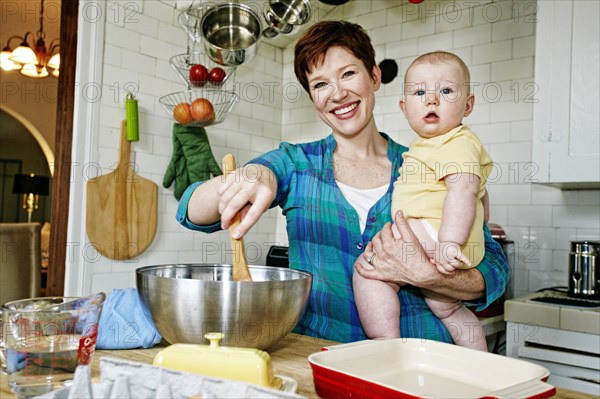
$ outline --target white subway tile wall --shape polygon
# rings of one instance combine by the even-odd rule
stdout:
[[[503,226],[516,248],[514,279],[515,296],[546,287],[566,285],[569,241],[600,238],[600,196],[598,191],[564,191],[535,184],[537,167],[531,160],[533,104],[536,93],[534,75],[536,2],[529,0],[472,0],[458,1],[426,0],[418,5],[396,0],[353,0],[335,9],[328,17],[360,23],[371,34],[378,63],[385,58],[394,59],[400,67],[399,76],[377,92],[376,118],[379,128],[404,145],[415,137],[398,109],[404,70],[419,53],[440,49],[455,52],[470,66],[476,102],[474,113],[465,120],[479,136],[497,164],[489,184],[491,199],[491,221]],[[170,2],[154,1],[121,2],[108,0],[107,5],[103,75],[102,84],[86,91],[91,98],[97,99],[101,88],[99,138],[90,150],[97,162],[90,175],[109,172],[118,159],[119,122],[124,118],[123,98],[127,89],[134,91],[139,100],[140,116],[140,141],[132,144],[132,156],[140,174],[159,184],[159,222],[156,236],[151,246],[137,258],[124,262],[103,258],[90,245],[85,248],[83,261],[85,292],[135,286],[134,268],[145,265],[172,263],[226,263],[231,261],[227,231],[208,235],[183,229],[175,220],[176,202],[171,189],[162,188],[162,178],[170,159],[172,119],[158,103],[159,96],[186,89],[169,64],[169,58],[186,51],[188,37],[176,20],[179,13]],[[255,60],[237,69],[234,87],[240,98],[223,123],[206,129],[217,161],[228,152],[233,152],[240,164],[261,153],[277,147],[280,141],[301,142],[319,139],[327,135],[330,129],[317,118],[309,98],[296,81],[293,70],[293,45],[281,50],[262,40]],[[270,245],[287,245],[285,224],[279,210],[270,210],[245,238],[250,263],[263,264]]]
[[[88,168],[89,177],[110,172],[117,163],[121,120],[125,118],[123,101],[127,90],[134,92],[139,102],[140,141],[131,143],[131,159],[137,166],[139,174],[155,182],[159,187],[159,220],[156,236],[149,248],[136,258],[125,261],[115,261],[103,257],[90,245],[86,245],[82,253],[80,265],[83,269],[84,292],[88,292],[135,286],[135,267],[156,264],[194,263],[231,263],[229,236],[226,231],[210,235],[190,231],[180,226],[175,219],[177,201],[173,195],[173,187],[166,189],[162,187],[162,180],[172,152],[172,119],[158,102],[160,96],[187,89],[168,62],[171,56],[187,52],[188,37],[177,21],[180,11],[174,9],[172,3],[157,1],[122,2],[109,0],[106,5],[105,37],[102,82],[91,86],[85,93],[100,106],[100,124],[97,141],[90,149],[96,161],[93,168]],[[263,41],[256,57],[251,63],[237,69],[235,80],[228,81],[227,87],[235,90],[240,98],[224,123],[206,128],[214,155],[219,163],[226,153],[233,152],[241,165],[261,153],[277,147],[281,139],[282,101],[283,51]],[[269,243],[276,244],[275,234],[277,219],[276,211],[269,211],[246,237],[247,255],[251,264],[264,264]],[[201,44],[192,44],[192,50],[201,51]]]

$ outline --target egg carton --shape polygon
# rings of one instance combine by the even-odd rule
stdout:
[[[257,385],[231,380],[211,377],[157,367],[148,364],[105,357],[100,360],[100,383],[92,383],[89,366],[78,366],[71,385],[56,390],[37,397],[39,399],[113,399],[194,398],[208,399],[213,398],[286,398],[300,399],[305,397],[291,392],[271,389]]]

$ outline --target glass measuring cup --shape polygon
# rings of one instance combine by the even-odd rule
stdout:
[[[98,323],[105,296],[103,292],[86,297],[54,297],[32,298],[9,302],[2,306],[2,368],[8,375],[8,384],[17,397],[24,398],[40,395],[65,385],[72,379],[77,366],[90,364],[94,353],[98,330]]]

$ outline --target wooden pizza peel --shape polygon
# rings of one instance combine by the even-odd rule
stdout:
[[[91,244],[105,257],[118,260],[130,259],[139,255],[152,243],[157,229],[158,207],[158,186],[153,182],[136,174],[135,165],[130,164],[130,143],[126,137],[126,123],[124,119],[121,124],[120,153],[117,167],[113,172],[90,179],[87,183],[86,218],[86,231]]]

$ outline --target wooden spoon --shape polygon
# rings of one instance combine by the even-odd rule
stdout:
[[[230,224],[229,229],[231,240],[233,254],[232,265],[233,263],[232,281],[252,281],[248,268],[248,266],[243,239],[244,238],[236,239],[231,236],[231,235],[235,229],[241,222],[241,217],[239,213],[234,216],[234,217]],[[223,159],[223,166],[225,177],[234,172],[236,168],[235,159],[232,154],[227,154]]]

